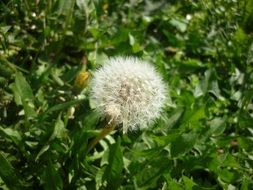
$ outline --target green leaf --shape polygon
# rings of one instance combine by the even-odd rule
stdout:
[[[173,157],[177,157],[186,153],[191,150],[195,143],[197,139],[197,134],[193,132],[187,134],[183,134],[175,139],[176,140],[171,143],[171,156]]]
[[[178,130],[171,130],[170,133],[165,136],[156,136],[152,135],[152,138],[155,139],[153,140],[159,144],[157,145],[164,146],[165,146],[174,141],[181,135]]]
[[[40,116],[40,119],[43,120],[47,117],[47,115],[53,112],[58,111],[64,110],[68,108],[78,104],[84,101],[84,99],[79,99],[81,100],[74,100],[67,102],[55,105],[51,107],[44,113]]]
[[[96,175],[95,182],[96,180],[96,190],[98,190],[102,187],[103,183],[103,175],[104,177],[106,167],[101,167],[103,168],[100,168]]]
[[[26,80],[24,76],[21,74],[23,73],[17,72],[15,76],[15,82],[17,89],[19,93],[22,98],[27,99],[33,101],[34,101],[34,96],[31,88],[29,84]]]
[[[51,147],[48,145],[44,145],[39,152],[36,157],[35,159],[36,163],[41,156],[43,154]]]
[[[253,137],[245,137],[241,136],[237,138],[238,142],[240,147],[246,149],[247,151],[251,151],[253,146]]]
[[[66,130],[64,122],[61,119],[61,115],[60,113],[57,119],[55,124],[53,133],[50,138],[50,140],[54,140],[52,139],[57,138],[62,139],[67,137],[67,128]]]
[[[1,151],[0,153],[0,176],[6,184],[10,189],[19,189],[20,183],[20,182],[16,173],[14,169],[11,164],[2,153]]]
[[[222,134],[226,127],[226,118],[221,118],[217,117],[210,121],[210,128],[209,132],[212,133],[209,135],[217,136]]]
[[[158,127],[159,125],[162,129],[166,129],[169,132],[173,129],[177,127],[177,124],[179,124],[183,115],[184,109],[180,108],[176,108],[178,109],[174,109],[171,113],[164,113],[161,115],[161,119],[157,121]]]
[[[166,180],[168,187],[168,189],[175,190],[184,190],[183,185],[182,185],[179,183],[178,183],[171,178],[170,174],[166,172],[166,173],[163,174],[163,175]]]
[[[59,0],[58,3],[58,10],[57,12],[60,16],[60,14],[67,15],[69,11],[70,11],[72,6],[71,7],[72,3],[73,0],[66,1],[64,0]]]
[[[16,145],[20,145],[21,143],[22,138],[20,133],[17,131],[11,128],[2,128],[0,125],[0,133],[2,133],[6,136],[10,138]]]
[[[253,119],[250,114],[246,111],[241,111],[238,116],[238,119],[239,125],[241,128],[245,128],[250,127],[248,128],[253,128],[252,126],[253,120]]]
[[[219,172],[219,177],[224,181],[230,183],[234,182],[234,180],[235,180],[239,177],[236,172],[229,171],[228,169],[221,169]]]
[[[98,28],[93,27],[89,27],[88,30],[94,38],[98,38],[100,35],[100,30],[99,32]]]
[[[112,189],[116,189],[119,187],[121,180],[121,173],[124,167],[123,160],[123,154],[121,150],[121,140],[119,136],[116,142],[116,143],[111,146],[110,149],[108,161],[108,166],[107,166],[103,177],[108,183],[108,187]]]
[[[17,72],[15,78],[15,83],[13,88],[11,89],[14,91],[15,99],[21,101],[22,104],[24,109],[25,113],[27,119],[31,119],[37,116],[37,115],[34,109],[34,99],[35,99],[31,88],[29,84],[26,80],[24,76],[19,72]]]
[[[184,190],[183,186],[180,184],[173,181],[170,181],[168,184],[168,189],[170,189],[173,190],[171,189],[176,190]]]
[[[253,186],[251,179],[244,178],[242,182],[241,190],[250,190],[250,182]]]
[[[44,178],[44,189],[47,190],[61,190],[63,187],[63,185],[61,177],[58,171],[55,167],[55,165],[53,165],[51,161],[49,161],[45,171]]]
[[[7,79],[0,76],[0,88],[5,86],[7,83]]]
[[[89,1],[83,0],[76,0],[76,3],[79,9],[81,9],[83,11],[88,11],[86,10],[87,6],[87,2]]]
[[[186,20],[181,19],[177,18],[173,18],[170,20],[170,24],[174,26],[181,32],[185,32],[187,28],[187,24]]]
[[[224,160],[222,164],[222,166],[225,166],[231,168],[241,168],[240,164],[238,162],[236,157],[230,154],[227,154],[225,158],[224,159]]]
[[[187,109],[184,113],[182,120],[182,125],[184,124],[195,124],[200,120],[205,118],[206,116],[206,110],[205,112],[206,107],[205,104],[201,106],[201,107],[193,109]],[[191,125],[193,126],[195,125]]]
[[[12,27],[8,25],[6,26],[1,26],[0,29],[0,33],[6,34],[11,28]]]
[[[190,113],[192,113],[190,117],[188,118],[188,122],[200,121],[198,120],[202,119],[206,117],[205,109],[205,105],[201,107],[200,108],[195,110],[192,112]]]
[[[205,72],[205,77],[203,81],[202,81],[200,85],[200,89],[202,90],[203,94],[205,94],[209,92],[210,93],[211,93],[217,97],[217,98],[222,99],[224,98],[221,95],[220,89],[218,83],[216,73],[214,69],[210,69]]]
[[[191,73],[195,71],[197,71],[204,68],[203,62],[202,64],[199,60],[195,59],[190,59],[188,60],[187,60],[181,63],[178,67],[179,72],[184,74]]]
[[[185,176],[182,176],[183,181],[185,185],[185,190],[192,190],[192,189],[195,185],[194,181],[193,181],[189,178]]]
[[[247,40],[247,36],[245,32],[244,32],[242,28],[238,27],[236,32],[234,36],[237,41],[241,43],[242,43],[246,42],[244,41]]]
[[[86,130],[93,129],[95,128],[101,116],[102,115],[96,112],[90,111],[92,112],[87,112],[82,121],[83,126]]]
[[[135,39],[133,35],[129,34],[129,42],[132,47],[133,52],[136,53],[142,50],[142,47],[140,45]]]
[[[0,57],[0,76],[4,77],[5,78],[10,78],[12,74],[12,70],[9,68],[7,64],[5,64],[5,63]]]
[[[46,111],[47,115],[48,114],[52,112],[63,110],[75,105],[80,103],[84,101],[85,100],[81,99],[79,100],[74,100],[64,103],[58,104],[54,106],[53,106]]]
[[[137,189],[144,189],[142,190],[149,189],[153,189],[158,186],[157,185],[158,181],[164,172],[169,170],[172,166],[172,161],[167,159],[169,158],[166,156],[161,156],[161,152],[160,155],[147,159],[144,163],[139,163],[136,167],[138,166],[138,170],[135,176],[135,180],[134,180],[137,186],[138,186]]]

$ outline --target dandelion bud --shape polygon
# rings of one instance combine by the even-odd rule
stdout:
[[[81,71],[81,73],[80,71],[76,77],[74,87],[75,85],[75,87],[80,89],[85,87],[89,78],[89,72],[83,71]]]
[[[130,129],[134,130],[138,127],[144,127],[159,117],[161,111],[165,100],[165,85],[153,66],[139,59],[130,57],[117,57],[107,60],[103,67],[98,70],[94,73],[94,78],[92,82],[91,97],[95,104],[99,112],[106,116],[108,116],[118,124],[123,124],[123,131],[125,132]]]

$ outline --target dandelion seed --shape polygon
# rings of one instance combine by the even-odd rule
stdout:
[[[91,99],[94,101],[98,111],[102,114],[109,117],[118,124],[123,124],[123,132],[127,132],[129,130],[134,130],[139,127],[145,127],[160,116],[165,99],[165,85],[153,66],[148,63],[137,58],[129,57],[117,57],[107,60],[103,67],[98,70],[94,73],[94,78],[92,82]]]

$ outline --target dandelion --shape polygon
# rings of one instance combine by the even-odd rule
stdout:
[[[153,66],[148,63],[137,58],[129,57],[117,57],[115,58],[111,58],[106,61],[103,67],[96,71],[92,82],[91,97],[100,113],[110,118],[110,122],[112,122],[116,125],[123,124],[123,132],[127,132],[129,130],[134,130],[140,127],[145,127],[154,121],[161,113],[165,98],[165,85]]]

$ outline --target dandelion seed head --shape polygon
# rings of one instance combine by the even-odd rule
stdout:
[[[123,131],[133,130],[139,127],[145,127],[157,118],[158,118],[162,110],[165,99],[165,85],[153,66],[148,63],[137,58],[129,57],[115,57],[107,60],[104,65],[94,73],[94,77],[92,81],[91,98],[94,101],[98,111],[104,115],[108,116],[118,124],[123,124]]]

